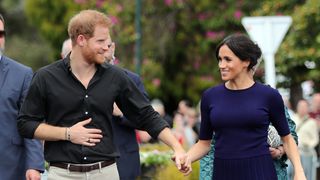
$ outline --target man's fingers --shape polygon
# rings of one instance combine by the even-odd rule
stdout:
[[[185,173],[184,174],[185,176],[189,175],[192,171],[191,167],[190,169],[187,169],[189,170]]]
[[[175,158],[175,162],[178,169],[180,170],[181,169],[181,165],[180,158]]]
[[[96,144],[97,143],[92,143],[87,141],[82,143],[84,144],[82,145],[87,146],[95,146]]]
[[[175,162],[176,157],[174,155],[173,157],[172,155],[171,160]]]
[[[87,119],[76,124],[82,125],[82,126],[86,125],[90,123],[92,119],[91,118]]]
[[[100,134],[103,132],[99,129],[87,128],[87,132],[90,134]]]
[[[99,134],[89,134],[89,136],[88,137],[92,139],[99,139],[103,138],[103,135]]]
[[[87,142],[92,143],[98,143],[102,140],[99,139],[89,138],[89,141]]]

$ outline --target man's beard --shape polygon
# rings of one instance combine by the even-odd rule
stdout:
[[[83,52],[83,56],[86,61],[91,64],[92,63],[96,64],[100,64],[104,63],[104,59],[102,59],[100,60],[97,54],[97,52],[96,54],[93,50],[89,49],[85,49]]]

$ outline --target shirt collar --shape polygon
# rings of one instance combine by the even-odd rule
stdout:
[[[66,70],[71,73],[70,58],[70,52],[67,56],[62,59],[65,69]]]

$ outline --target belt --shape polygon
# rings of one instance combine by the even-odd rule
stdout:
[[[108,160],[110,161],[105,161],[99,162],[92,164],[88,165],[84,164],[78,165],[79,164],[62,163],[50,163],[50,166],[58,167],[61,168],[66,169],[73,172],[87,172],[98,169],[108,166],[116,162],[114,161],[116,160]]]

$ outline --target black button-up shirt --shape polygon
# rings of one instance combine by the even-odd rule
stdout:
[[[92,121],[85,127],[101,129],[103,137],[99,143],[92,147],[75,144],[68,141],[45,141],[45,159],[50,162],[89,163],[100,161],[113,159],[119,155],[112,140],[113,136],[111,123],[113,108],[113,104],[115,101],[124,114],[137,128],[146,130],[151,136],[156,137],[168,125],[151,106],[148,101],[122,69],[118,67],[107,64],[97,65],[97,70],[86,89],[78,79],[73,74],[70,69],[70,61],[69,56],[41,69],[36,72],[31,83],[29,91],[23,104],[18,119],[18,126],[20,134],[28,138],[33,138],[36,128],[44,121],[48,124],[63,127],[69,127],[85,119],[92,118]]]

